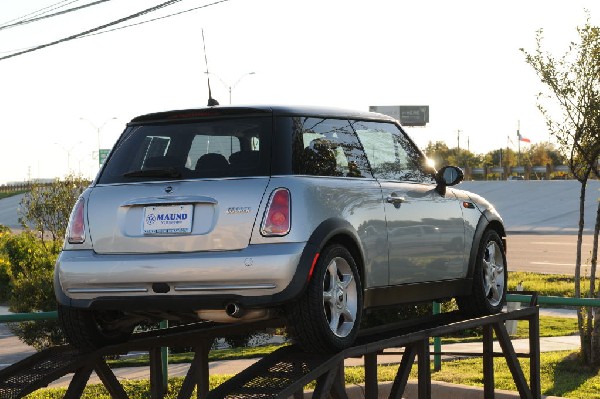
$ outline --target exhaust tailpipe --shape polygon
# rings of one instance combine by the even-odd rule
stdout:
[[[227,304],[225,308],[225,311],[227,315],[234,318],[238,318],[242,317],[243,313],[244,313],[241,307],[238,303],[232,302],[228,304]]]

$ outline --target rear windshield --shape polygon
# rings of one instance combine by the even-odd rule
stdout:
[[[249,117],[247,118],[230,118],[226,120],[212,120],[190,123],[144,125],[128,127],[110,157],[97,183],[123,183],[140,181],[261,176],[269,176],[269,142],[271,127],[271,117]]]

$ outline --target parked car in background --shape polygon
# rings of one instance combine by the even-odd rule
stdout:
[[[128,124],[92,185],[83,194],[72,211],[66,241],[55,267],[55,287],[61,323],[71,344],[88,349],[128,339],[135,325],[144,320],[213,321],[226,323],[283,317],[296,341],[309,351],[337,351],[354,343],[364,309],[456,297],[461,310],[473,316],[501,311],[505,298],[507,274],[503,221],[492,205],[477,195],[451,188],[462,180],[462,170],[447,166],[436,172],[395,120],[382,114],[313,107],[216,107],[155,113],[136,117]]]

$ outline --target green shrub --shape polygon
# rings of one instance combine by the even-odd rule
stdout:
[[[55,245],[45,246],[43,242],[32,233],[26,231],[20,234],[11,234],[4,241],[3,251],[10,264],[10,273],[11,295],[9,300],[10,311],[17,312],[52,311],[57,309],[53,288],[53,272],[58,253]]]
[[[0,303],[4,303],[8,301],[10,290],[10,263],[7,256],[2,251],[4,241],[6,240],[11,233],[9,228],[5,226],[0,224]]]
[[[386,308],[376,308],[367,310],[363,316],[361,327],[363,329],[389,324],[433,314],[432,313],[432,307],[431,303],[423,303],[425,304],[411,305],[402,305]]]
[[[50,236],[53,243],[59,243],[64,236],[67,226],[70,213],[75,203],[80,195],[89,184],[89,181],[80,176],[73,175],[69,175],[61,179],[57,179],[51,184],[33,184],[30,191],[26,193],[21,202],[19,212],[19,220],[22,226],[27,229],[33,229],[38,232],[41,239],[44,240]]]
[[[12,312],[23,313],[42,311],[53,311],[57,308],[53,287],[53,272],[58,253],[59,244],[47,245],[33,233],[28,231],[18,234],[3,233],[0,239],[0,258],[8,277],[8,300],[9,308]],[[38,350],[50,346],[65,343],[64,339],[57,321],[11,323],[10,328],[22,341],[34,347]]]

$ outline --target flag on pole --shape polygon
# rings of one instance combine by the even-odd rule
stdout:
[[[521,132],[517,132],[517,134],[519,141],[528,142],[526,143],[531,143],[530,139],[528,138],[523,137],[520,133]]]

